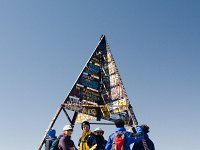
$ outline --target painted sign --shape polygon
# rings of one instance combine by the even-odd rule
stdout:
[[[120,118],[126,121],[126,122],[130,120],[129,115],[127,111],[129,102],[125,92],[123,84],[118,71],[113,57],[106,43],[105,37],[103,37],[92,55],[72,89],[65,103],[66,108],[70,110],[75,111],[80,113],[78,116],[77,122],[81,122],[87,120],[93,119],[93,117],[101,118],[112,121]]]
[[[97,65],[90,63],[89,63],[86,68],[85,71],[85,72],[89,74],[98,76],[100,72],[100,67]]]

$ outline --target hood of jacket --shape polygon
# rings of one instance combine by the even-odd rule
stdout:
[[[127,130],[123,127],[120,128],[116,128],[116,130],[114,131],[119,132],[123,132]]]
[[[56,138],[56,134],[55,136],[56,132],[54,129],[51,129],[48,134],[48,138]]]

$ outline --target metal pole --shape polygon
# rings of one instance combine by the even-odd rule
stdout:
[[[131,117],[136,127],[138,124],[138,122],[132,108],[131,104],[129,104],[129,109],[128,109],[131,115]],[[148,146],[145,139],[143,139],[142,142],[144,149],[145,150],[149,150]]]
[[[47,135],[47,134],[53,126],[59,115],[63,107],[62,105],[61,105],[56,112],[48,127],[48,128],[45,133],[45,134],[40,143],[38,150],[41,150],[44,143],[45,139]]]
[[[64,112],[70,123],[71,125],[72,123],[72,121],[67,112],[65,108],[62,108]]]
[[[113,123],[91,123],[89,124],[93,124],[106,125],[116,125]]]
[[[77,120],[78,112],[74,112],[74,115],[72,119],[71,125],[74,126],[75,124],[76,118]]]

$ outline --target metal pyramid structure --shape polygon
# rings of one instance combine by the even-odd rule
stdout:
[[[128,110],[129,103],[128,98],[126,93],[121,79],[116,65],[108,46],[106,42],[105,36],[102,37],[94,52],[89,60],[83,70],[64,103],[66,109],[78,112],[79,114],[76,120],[77,123],[87,120],[91,119],[96,116],[97,120],[103,119],[111,121],[121,118],[128,124],[130,121],[130,116],[127,110]]]
[[[109,48],[108,44],[107,44],[105,35],[102,35],[99,42],[96,47],[93,53],[89,59],[71,90],[65,99],[56,113],[49,126],[47,132],[52,128],[57,118],[62,110],[64,111],[70,122],[72,126],[76,123],[80,123],[86,120],[90,120],[95,118],[98,122],[99,120],[104,119],[109,121],[113,121],[117,119],[123,119],[126,125],[131,126],[134,124],[137,125],[138,123],[135,116],[131,105],[127,95],[121,78],[114,59]],[[72,119],[69,116],[66,110],[74,111],[74,115]],[[46,134],[45,135],[39,147],[39,150],[42,148]]]

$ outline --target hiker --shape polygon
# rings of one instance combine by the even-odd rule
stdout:
[[[115,133],[113,133],[109,136],[108,141],[106,145],[105,150],[120,150],[124,149],[126,150],[130,150],[130,144],[135,143],[133,142],[137,142],[143,139],[144,138],[142,128],[138,126],[136,128],[137,133],[136,135],[138,136],[135,136],[135,134],[131,134],[128,132],[126,132],[126,129],[124,127],[124,121],[121,119],[117,119],[116,121],[115,119],[115,124],[117,128],[116,127]]]
[[[142,130],[143,129],[144,134],[144,138],[149,149],[150,150],[155,150],[154,144],[151,140],[150,138],[149,140],[149,137],[147,133],[149,133],[149,126],[148,126],[144,124],[142,125],[141,126]],[[140,142],[138,142],[134,143],[134,145],[132,149],[133,150],[145,150],[143,146],[143,144],[141,140]]]
[[[90,130],[90,123],[88,121],[84,121],[81,125],[82,131],[82,135],[80,139],[79,140],[78,147],[79,145],[79,150],[95,150],[95,149],[97,145],[97,143],[94,135]]]
[[[63,131],[63,135],[60,139],[58,145],[59,150],[74,150],[76,149],[74,143],[71,139],[71,134],[72,136],[73,129],[70,125],[66,125],[65,127],[64,125]]]
[[[45,150],[50,150],[50,148],[53,142],[57,139],[56,134],[56,130],[54,129],[50,129],[48,133],[46,138],[45,139]]]
[[[94,130],[94,135],[96,139],[97,145],[96,149],[94,150],[104,150],[107,142],[104,138],[103,136],[104,132],[101,128],[99,128],[99,127]]]
[[[58,146],[60,138],[64,136],[63,135],[62,133],[61,136],[60,134],[56,140],[55,139],[51,146],[50,150],[59,150]]]

